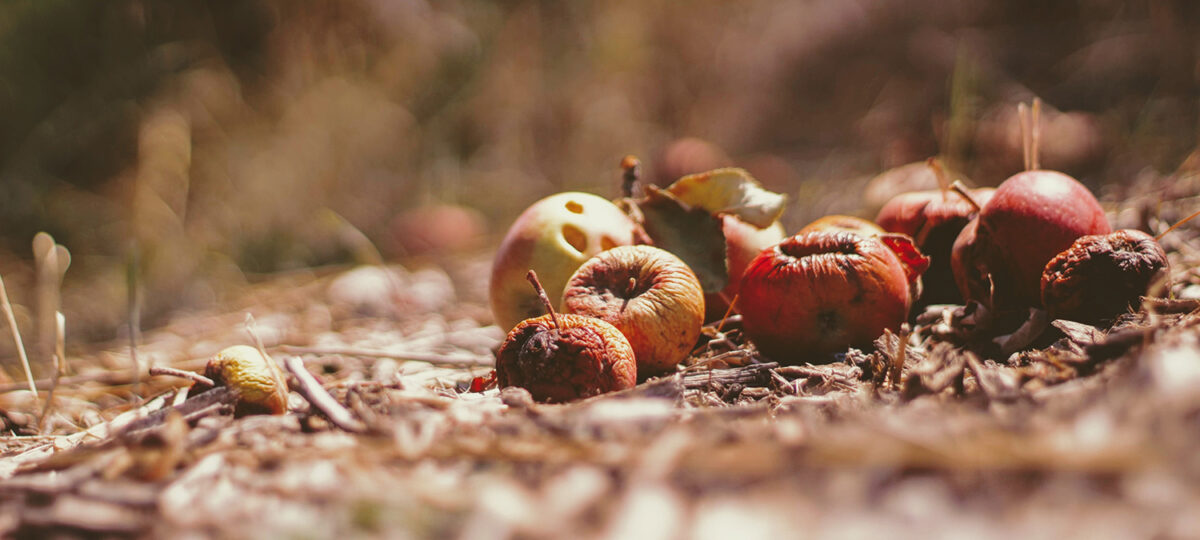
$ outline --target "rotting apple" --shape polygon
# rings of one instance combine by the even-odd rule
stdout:
[[[730,307],[729,302],[736,297],[740,289],[741,278],[749,264],[760,252],[784,239],[787,235],[782,225],[777,221],[765,228],[758,228],[732,215],[721,215],[722,226],[726,247],[726,260],[728,275],[728,284],[718,293],[706,294],[704,298],[706,308],[705,321],[714,321],[723,317]]]
[[[1067,249],[1057,255],[1045,266],[1041,279],[1042,302],[1051,317],[1093,324],[1110,321],[1139,303],[1141,297],[1147,293],[1153,284],[1164,277],[1168,268],[1166,253],[1153,236],[1137,230],[1121,230],[1105,235],[1091,235],[1080,237]]]
[[[636,225],[624,212],[611,202],[595,195],[578,192],[566,192],[549,196],[538,201],[525,210],[510,227],[496,254],[492,267],[489,288],[490,302],[496,325],[508,330],[521,321],[546,312],[523,278],[530,269],[537,271],[552,296],[558,300],[568,279],[583,262],[599,252],[621,245],[634,243]]]
[[[635,354],[639,376],[644,377],[668,372],[687,357],[697,341],[704,318],[704,297],[700,282],[690,268],[674,254],[652,246],[639,245],[617,247],[603,252],[584,263],[569,280],[564,292],[562,306],[567,313],[593,317],[609,322],[626,336]]]
[[[968,191],[974,202],[968,201],[958,194],[944,190],[929,190],[903,193],[895,197],[883,206],[875,221],[886,231],[910,235],[923,254],[930,257],[932,263],[922,279],[926,285],[917,304],[924,305],[947,303],[961,303],[964,299],[955,284],[951,261],[955,240],[977,212],[975,204],[984,205],[995,192],[995,188],[977,188]]]
[[[965,227],[955,240],[951,260],[955,281],[965,299],[976,301],[997,312],[1022,312],[1029,307],[1041,307],[1041,276],[1048,262],[1083,235],[1108,234],[1111,230],[1102,208],[1089,190],[1075,179],[1056,171],[1031,170],[1016,174],[1003,182],[981,208],[977,217]]]
[[[496,365],[497,380],[500,387],[516,386],[527,389],[537,402],[566,402],[633,387],[637,379],[637,367],[634,352],[628,340],[616,327],[600,319],[580,315],[556,313],[532,269],[527,275],[535,290],[534,296],[547,308],[548,314],[521,321],[508,333],[497,354]]]
[[[824,230],[795,235],[764,251],[751,264],[743,278],[739,303],[747,336],[768,357],[781,362],[829,362],[831,354],[852,347],[869,347],[885,328],[897,329],[905,320],[910,306],[910,276],[895,252],[878,237],[853,232]]]
[[[235,415],[240,416],[252,414],[284,414],[287,410],[287,402],[288,388],[282,372],[276,363],[269,357],[264,355],[256,348],[244,345],[238,345],[225,348],[209,359],[206,365],[205,376],[212,380],[217,386],[225,386],[236,391],[238,395],[235,406]]]

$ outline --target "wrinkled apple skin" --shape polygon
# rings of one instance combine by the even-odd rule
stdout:
[[[690,268],[675,255],[656,247],[640,245],[617,247],[599,254],[583,264],[569,280],[564,292],[563,307],[569,313],[593,317],[609,322],[625,335],[634,351],[640,377],[669,372],[689,355],[699,336],[705,313],[703,292],[699,281]]]
[[[636,226],[626,214],[609,201],[595,195],[578,192],[564,192],[541,199],[524,211],[509,229],[496,254],[492,268],[489,286],[490,303],[496,324],[503,329],[510,329],[522,320],[545,313],[545,309],[525,278],[529,270],[535,270],[549,296],[558,300],[568,279],[582,263],[597,253],[613,247],[633,244]]]
[[[902,265],[894,253],[876,237],[845,231],[815,231],[793,236],[760,254],[751,264],[743,278],[740,301],[744,330],[752,342],[768,357],[781,362],[829,362],[832,354],[853,347],[869,347],[885,328],[897,329],[905,319],[910,305],[909,283]]]
[[[559,403],[572,401],[614,391],[631,388],[636,384],[637,370],[634,353],[624,335],[609,323],[594,318],[568,314],[558,314],[556,327],[554,318],[548,314],[523,321],[510,331],[497,354],[496,366],[497,380],[501,387],[514,386],[525,388],[536,401]]]
[[[1111,228],[1099,203],[1087,188],[1071,177],[1054,171],[1036,170],[1018,173],[1001,184],[982,209],[974,224],[964,228],[955,242],[952,263],[955,279],[964,297],[999,311],[1020,311],[1032,307],[1041,307],[1041,277],[1046,264],[1059,253],[1071,247],[1075,240],[1085,235],[1108,234]]]
[[[784,227],[778,222],[761,229],[745,222],[733,215],[722,215],[722,230],[725,237],[728,284],[720,293],[705,295],[706,314],[705,320],[714,321],[723,317],[729,307],[728,303],[739,293],[741,278],[749,264],[761,251],[778,243],[786,237]]]
[[[955,284],[952,266],[952,252],[954,243],[976,212],[973,206],[955,193],[944,193],[940,190],[928,190],[900,194],[889,201],[879,212],[876,221],[886,231],[911,235],[921,252],[931,258],[931,265],[922,278],[926,286],[920,297],[920,305],[950,303],[961,303],[964,299]],[[969,191],[978,205],[985,205],[995,192],[995,188],[978,188]]]

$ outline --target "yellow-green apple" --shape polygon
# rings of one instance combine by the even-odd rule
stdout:
[[[624,212],[611,202],[596,195],[578,192],[566,192],[549,196],[536,202],[523,212],[509,229],[497,252],[492,267],[489,288],[490,302],[496,325],[508,330],[524,319],[545,313],[545,309],[525,281],[526,272],[536,270],[552,298],[559,299],[567,280],[584,261],[605,249],[634,243],[636,225]]]

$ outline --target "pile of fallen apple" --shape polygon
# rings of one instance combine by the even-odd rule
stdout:
[[[768,191],[742,169],[721,169],[683,177],[664,190],[647,185],[642,199],[629,197],[638,166],[626,158],[626,196],[612,202],[596,195],[574,192],[556,194],[534,203],[513,223],[496,256],[489,284],[495,323],[510,331],[497,353],[496,372],[499,385],[525,387],[537,401],[562,402],[634,386],[640,379],[672,372],[694,351],[703,325],[737,313],[745,336],[765,358],[782,363],[828,363],[850,348],[867,349],[887,329],[895,331],[930,305],[960,304],[988,313],[988,324],[974,331],[989,338],[1014,330],[1040,309],[1053,318],[1096,324],[1109,321],[1138,306],[1149,290],[1160,290],[1167,269],[1166,255],[1154,237],[1136,230],[1112,231],[1099,202],[1086,187],[1069,175],[1036,167],[1036,146],[1026,168],[994,188],[966,189],[961,182],[948,183],[936,161],[929,161],[943,188],[897,195],[881,209],[874,222],[847,216],[827,216],[787,237],[779,222],[786,198]]]

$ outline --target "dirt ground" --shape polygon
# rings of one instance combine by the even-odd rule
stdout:
[[[39,423],[33,398],[19,381],[3,388],[4,456],[0,461],[0,522],[5,536],[335,537],[596,538],[867,537],[1185,538],[1200,535],[1200,428],[1200,277],[1195,272],[1197,226],[1185,226],[1163,239],[1173,265],[1170,294],[1120,318],[1110,329],[1057,320],[1033,343],[1010,355],[953,343],[953,306],[918,320],[902,354],[895,334],[881,336],[874,351],[851,350],[829,365],[780,366],[764,360],[740,338],[736,319],[706,331],[687,368],[625,391],[564,405],[535,405],[524,391],[471,388],[488,375],[502,332],[484,323],[488,251],[427,267],[334,268],[284,275],[259,286],[222,314],[189,314],[143,336],[135,377],[127,344],[113,344],[71,361],[76,367],[56,385],[53,405]],[[230,344],[254,344],[256,339],[279,361],[299,359],[341,407],[321,410],[293,375],[288,414],[234,418],[227,399],[215,391],[189,395],[186,380],[145,374],[151,364],[198,370],[209,355]],[[1153,231],[1195,205],[1193,196],[1161,201],[1122,200],[1111,217],[1120,227],[1139,214]],[[1141,187],[1144,193],[1193,192],[1199,177],[1181,173]]]
[[[827,365],[778,365],[759,355],[741,334],[737,317],[707,327],[685,366],[633,389],[564,405],[535,404],[521,391],[487,385],[503,331],[492,323],[485,280],[502,231],[532,200],[566,189],[616,196],[620,155],[642,156],[647,180],[664,183],[686,173],[735,163],[790,200],[782,222],[790,232],[827,213],[873,216],[889,193],[870,181],[879,172],[937,155],[975,185],[997,185],[1023,164],[1015,102],[1044,101],[1042,164],[1080,179],[1097,193],[1113,226],[1158,234],[1199,208],[1200,5],[1186,0],[937,0],[512,2],[347,0],[210,2],[129,0],[107,3],[34,2],[0,7],[0,110],[13,111],[0,126],[0,267],[34,358],[35,393],[19,374],[18,345],[0,331],[0,537],[598,538],[1198,538],[1200,526],[1200,221],[1184,225],[1161,239],[1171,263],[1169,286],[1108,326],[1042,320],[998,341],[972,339],[973,308],[941,305],[916,316],[905,335],[883,334],[870,350],[849,350]],[[189,379],[150,374],[152,367],[201,372],[208,358],[229,345],[259,345],[287,369],[290,391],[286,415],[235,417],[228,391],[192,389]],[[60,376],[44,361],[54,350],[45,283],[56,283],[69,332]],[[38,274],[49,252],[74,258],[65,277]],[[62,247],[29,257],[30,238],[51,230]]]

